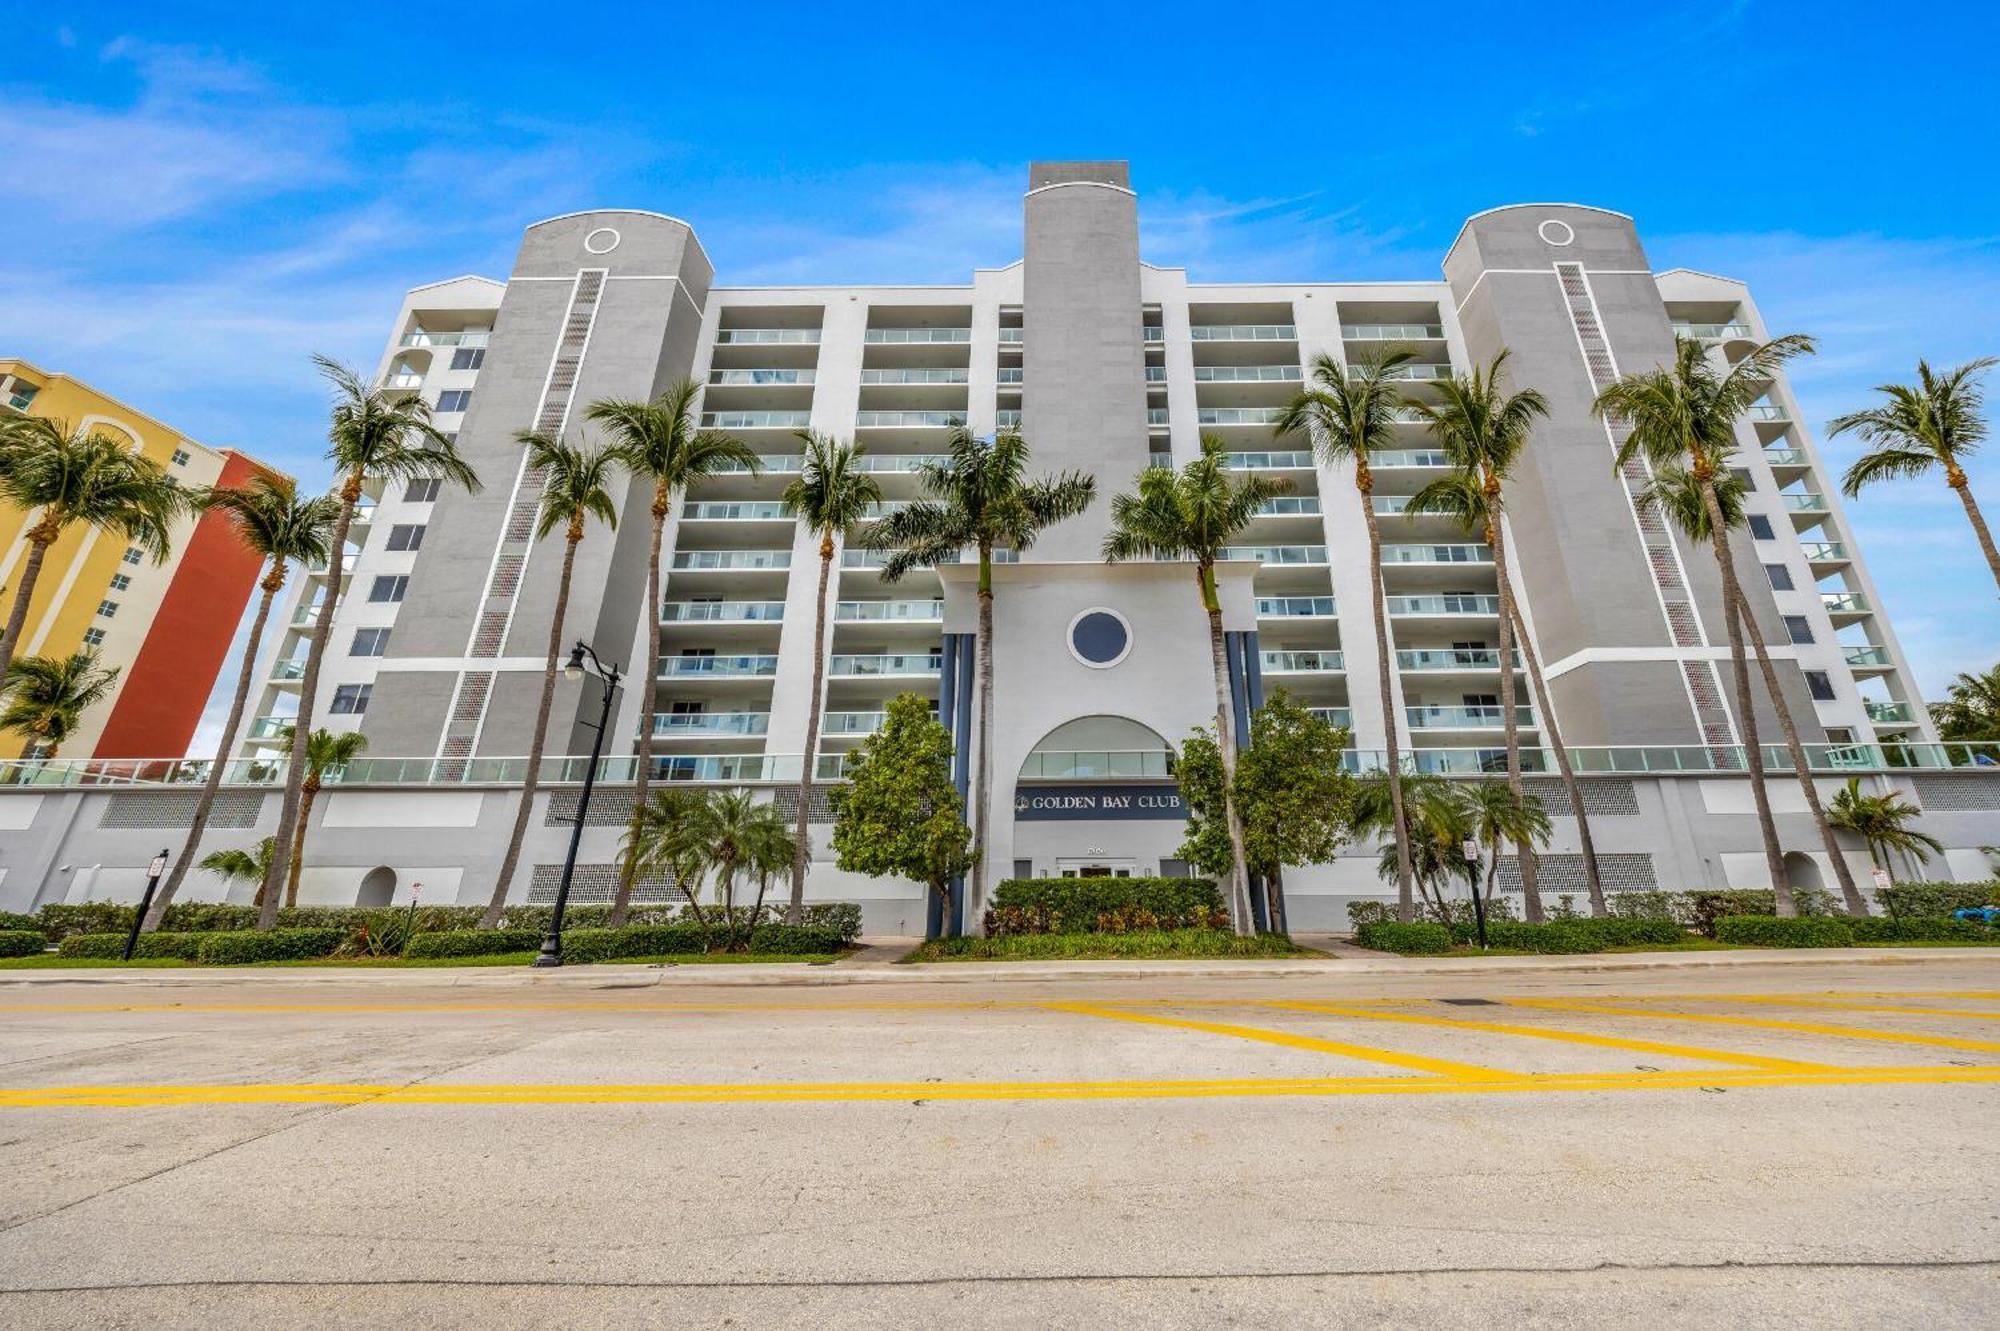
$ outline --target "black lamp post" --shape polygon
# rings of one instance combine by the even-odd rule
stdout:
[[[138,938],[154,898],[160,880],[166,869],[170,852],[164,848],[148,865],[149,878],[124,946],[122,960],[132,961]]]
[[[1468,838],[1463,841],[1461,849],[1475,871],[1471,887],[1478,943],[1482,951],[1487,949],[1486,913],[1480,886],[1480,859],[1481,845],[1476,839]]]
[[[622,676],[616,666],[603,663],[591,647],[579,640],[574,646],[565,668],[565,676],[572,681],[579,681],[592,673],[604,683],[604,694],[588,766],[573,822],[572,831],[549,929],[532,964],[536,968],[557,967],[563,964],[561,935],[577,854],[605,738],[609,726],[612,701]],[[585,668],[586,655],[592,668]]]

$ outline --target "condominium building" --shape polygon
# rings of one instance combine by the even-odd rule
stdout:
[[[240,618],[261,571],[258,558],[241,544],[229,519],[219,514],[182,518],[171,531],[171,555],[159,565],[137,546],[77,522],[51,547],[31,599],[20,654],[62,656],[86,649],[120,672],[113,697],[91,709],[60,751],[69,756],[146,757],[187,752]],[[68,374],[51,373],[19,358],[0,358],[0,415],[47,417],[71,429],[105,434],[159,463],[177,485],[239,485],[270,469],[235,450],[210,448]],[[27,549],[26,533],[41,515],[0,505],[0,603],[9,606]]]
[[[659,778],[768,784],[781,802],[799,776],[811,683],[818,541],[780,511],[806,428],[860,441],[889,508],[923,497],[919,471],[958,421],[980,434],[1018,427],[1034,451],[1032,472],[1080,471],[1096,479],[1098,501],[997,571],[991,873],[1176,872],[1180,828],[1168,752],[1214,713],[1207,629],[1184,565],[1101,561],[1111,499],[1149,466],[1185,464],[1214,435],[1238,472],[1288,480],[1220,570],[1233,681],[1245,704],[1280,686],[1350,729],[1357,768],[1378,762],[1390,729],[1427,770],[1491,772],[1502,744],[1500,627],[1492,559],[1480,537],[1408,503],[1446,462],[1414,410],[1399,415],[1394,446],[1371,458],[1388,626],[1389,709],[1382,704],[1367,544],[1353,470],[1273,426],[1323,356],[1350,370],[1391,347],[1415,353],[1393,376],[1413,400],[1507,348],[1511,385],[1539,389],[1551,406],[1510,486],[1506,542],[1564,738],[1587,768],[1724,768],[1740,737],[1714,560],[1634,500],[1647,469],[1613,463],[1619,436],[1589,406],[1615,376],[1669,360],[1677,335],[1699,339],[1722,366],[1770,333],[1741,281],[1682,270],[1654,272],[1631,218],[1572,203],[1509,205],[1470,218],[1444,256],[1441,280],[1205,283],[1141,257],[1136,198],[1122,162],[1052,162],[1030,168],[1021,258],[949,286],[733,286],[719,283],[692,225],[657,213],[603,209],[533,224],[505,283],[463,277],[409,294],[378,366],[385,387],[424,394],[486,484],[477,495],[421,482],[375,499],[335,621],[319,716],[368,735],[371,756],[420,760],[439,783],[490,778],[528,749],[560,559],[530,535],[539,482],[514,435],[529,427],[590,439],[584,408],[597,398],[648,398],[685,375],[703,384],[700,424],[745,441],[764,464],[703,479],[675,506],[666,535],[662,603],[645,605],[646,488],[632,485],[617,532],[594,529],[580,548],[565,634],[631,669],[656,633],[664,654],[653,716],[629,682],[619,698],[612,751],[628,760],[642,725],[653,728]],[[1822,755],[1935,738],[1813,439],[1782,375],[1742,424],[1735,464],[1752,486],[1737,570],[1803,736]],[[848,540],[837,555],[817,777],[830,782],[899,691],[932,697],[966,749],[973,604],[970,566],[950,563],[888,582],[880,556]],[[550,752],[586,753],[599,686],[560,681]],[[300,640],[279,644],[251,748],[284,722]],[[1547,771],[1544,722],[1522,679],[1515,696],[1531,771]],[[831,863],[817,822],[814,895],[866,895]],[[1761,858],[1752,842],[1719,850],[1714,876],[1756,875]],[[1328,891],[1372,891],[1373,861],[1329,870]],[[324,585],[305,582],[291,614],[297,629],[327,610]],[[1660,882],[1648,855],[1630,854],[1612,873],[1626,887]],[[1543,885],[1581,882],[1562,831]],[[619,822],[617,785],[592,819]],[[1760,734],[1775,741],[1774,717],[1758,702]],[[530,891],[548,892],[555,866],[542,865]]]

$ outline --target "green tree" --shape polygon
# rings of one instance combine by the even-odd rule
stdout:
[[[761,458],[746,445],[728,434],[699,428],[700,383],[683,377],[652,400],[602,399],[589,405],[585,417],[606,432],[617,460],[639,481],[652,483],[646,593],[648,613],[656,622],[663,608],[660,560],[665,527],[676,492],[684,496],[691,483],[726,470],[744,470],[755,476],[761,469]],[[649,623],[634,790],[634,827],[647,800],[652,773],[653,728],[661,647],[657,622]],[[622,864],[612,906],[611,926],[624,925],[638,863],[627,853]]]
[[[561,531],[564,543],[555,604],[550,623],[542,683],[521,792],[507,848],[480,927],[497,928],[518,863],[538,785],[559,666],[564,658],[563,638],[577,550],[593,516],[615,530],[618,508],[610,492],[618,461],[609,450],[576,448],[546,433],[520,430],[515,437],[527,448],[527,469],[543,478],[535,538],[544,541]],[[650,730],[650,717],[640,729]]]
[[[1410,853],[1410,870],[1427,906],[1440,923],[1449,923],[1451,916],[1444,897],[1445,882],[1454,877],[1464,880],[1470,890],[1477,890],[1478,870],[1463,852],[1463,843],[1473,836],[1473,825],[1466,806],[1451,782],[1436,774],[1417,772],[1404,775],[1400,816]],[[1379,769],[1363,775],[1355,784],[1352,805],[1352,825],[1356,834],[1387,837],[1399,813],[1386,772]],[[1394,841],[1384,844],[1378,862],[1378,876],[1386,882],[1398,882],[1402,868]]]
[[[226,887],[238,882],[255,883],[261,891],[274,849],[274,838],[266,837],[259,841],[253,850],[234,848],[218,849],[201,858],[197,867],[223,879]],[[149,913],[149,921],[155,917]]]
[[[1944,845],[1938,838],[1909,826],[1922,812],[1895,790],[1872,795],[1862,793],[1859,777],[1850,777],[1842,790],[1836,793],[1831,806],[1830,820],[1834,826],[1863,838],[1873,863],[1883,869],[1892,884],[1896,880],[1892,852],[1900,852],[1915,859],[1919,865],[1926,864],[1933,853],[1943,853]]]
[[[808,431],[798,431],[804,449],[800,474],[782,493],[784,510],[818,538],[820,566],[815,608],[814,639],[814,670],[800,778],[787,922],[802,923],[809,845],[808,822],[824,706],[827,600],[837,543],[883,498],[879,485],[858,463],[866,450],[859,444]]]
[[[50,547],[72,526],[80,523],[140,548],[157,564],[168,559],[172,524],[189,510],[193,493],[177,488],[163,468],[109,434],[86,426],[72,431],[65,422],[37,417],[19,417],[0,425],[0,500],[39,518],[23,532],[27,547],[4,630],[0,630],[0,680],[4,680],[22,639],[31,601]]]
[[[181,851],[156,895],[144,927],[156,930],[186,875],[203,838],[233,750],[259,660],[260,645],[276,595],[284,586],[290,562],[310,563],[326,558],[337,506],[329,496],[301,498],[290,479],[259,474],[241,488],[213,488],[202,493],[198,500],[207,512],[227,515],[241,544],[269,566],[259,585],[261,592],[251,623],[231,706]]]
[[[1933,722],[1944,740],[1954,742],[2000,740],[2000,664],[1981,672],[1960,672],[1947,688],[1947,699],[1930,705]]]
[[[743,922],[734,905],[738,873],[768,876],[770,866],[789,862],[791,855],[791,831],[782,815],[772,804],[758,800],[751,790],[719,791],[691,811],[691,834],[703,848],[703,859],[715,876],[717,899],[726,924],[725,951],[734,950],[738,942],[737,926]],[[754,913],[748,923],[755,924]]]
[[[327,456],[338,479],[338,512],[329,541],[325,602],[314,622],[300,681],[300,699],[275,838],[277,847],[266,883],[265,902],[275,902],[296,834],[321,667],[330,638],[336,604],[344,589],[344,559],[353,519],[369,477],[392,484],[433,477],[474,492],[480,487],[477,474],[458,452],[453,438],[434,426],[430,407],[419,395],[376,387],[359,373],[322,355],[313,361],[332,389]]]
[[[1103,557],[1110,563],[1136,559],[1189,562],[1208,627],[1216,702],[1215,727],[1220,740],[1222,821],[1231,850],[1229,862],[1216,873],[1229,877],[1232,914],[1239,934],[1254,932],[1242,823],[1232,790],[1238,757],[1221,606],[1214,566],[1234,539],[1253,522],[1264,504],[1292,490],[1289,482],[1249,476],[1233,481],[1227,466],[1227,444],[1212,435],[1202,437],[1200,456],[1178,471],[1156,465],[1138,473],[1135,493],[1117,494],[1111,502],[1112,525],[1102,544]]]
[[[1413,357],[1406,351],[1394,351],[1375,361],[1350,368],[1326,353],[1315,357],[1308,386],[1292,399],[1273,428],[1276,436],[1304,432],[1324,465],[1351,463],[1361,515],[1368,542],[1369,578],[1376,644],[1381,706],[1385,729],[1387,793],[1394,812],[1389,828],[1396,852],[1399,918],[1407,922],[1414,918],[1408,824],[1403,814],[1404,784],[1394,692],[1381,555],[1381,539],[1372,499],[1373,483],[1370,458],[1375,451],[1393,445],[1393,426],[1404,402],[1389,375]]]
[[[1720,575],[1735,687],[1736,712],[1771,883],[1779,915],[1795,914],[1764,778],[1764,763],[1752,701],[1748,659],[1738,609],[1744,602],[1716,492],[1717,478],[1729,476],[1727,461],[1737,447],[1737,425],[1789,359],[1814,351],[1813,340],[1802,335],[1787,335],[1751,349],[1725,374],[1717,374],[1703,345],[1689,338],[1678,339],[1673,364],[1624,376],[1598,394],[1592,409],[1609,423],[1622,425],[1626,431],[1615,458],[1615,473],[1622,478],[1629,465],[1642,458],[1658,473],[1669,468],[1684,470],[1708,520],[1707,534]]]
[[[23,758],[52,759],[80,723],[85,713],[110,695],[120,671],[117,667],[99,669],[97,652],[84,650],[65,657],[29,656],[13,659],[0,679],[0,728],[26,737]]]
[[[989,440],[978,438],[961,425],[953,425],[944,461],[925,465],[918,475],[933,497],[889,514],[866,534],[868,547],[889,552],[881,575],[892,584],[915,568],[955,561],[966,546],[976,548],[978,566],[972,816],[978,833],[970,874],[970,894],[975,904],[985,901],[986,852],[991,840],[991,770],[993,591],[992,567],[996,548],[1025,552],[1044,529],[1085,512],[1095,496],[1095,478],[1077,471],[1032,481],[1025,478],[1031,450],[1018,433],[1002,431]]]
[[[1519,846],[1547,845],[1553,829],[1539,798],[1516,791],[1511,785],[1495,781],[1477,780],[1454,784],[1452,789],[1475,839],[1486,846],[1486,882],[1483,894],[1488,903],[1493,899],[1498,873],[1501,845],[1507,843]]]
[[[926,884],[942,904],[948,905],[950,879],[972,867],[971,838],[951,770],[953,748],[950,735],[931,713],[929,702],[914,693],[902,693],[888,701],[884,725],[860,745],[849,768],[847,784],[832,791],[834,818],[832,843],[840,869],[876,877],[897,876]],[[955,923],[946,915],[947,933]]]
[[[699,838],[710,794],[706,789],[670,788],[654,792],[627,827],[623,852],[640,877],[660,877],[678,889],[698,923],[707,924],[699,899],[700,884],[706,869],[706,846]]]
[[[1510,353],[1502,348],[1487,366],[1437,383],[1436,401],[1412,399],[1412,408],[1423,418],[1453,468],[1453,474],[1420,490],[1410,503],[1410,511],[1447,514],[1481,536],[1493,555],[1499,609],[1498,654],[1501,665],[1499,695],[1503,720],[1508,784],[1517,799],[1523,798],[1514,669],[1518,609],[1505,536],[1504,485],[1526,450],[1536,421],[1549,415],[1545,398],[1533,388],[1506,394],[1499,385]],[[1606,910],[1581,795],[1540,676],[1538,659],[1524,627],[1518,637],[1542,717],[1579,824],[1590,904],[1595,915]],[[1544,919],[1533,846],[1517,843],[1526,916],[1533,923]]]
[[[1962,463],[1975,453],[1988,434],[1978,376],[2000,360],[1986,356],[1940,373],[1919,359],[1916,385],[1884,384],[1875,389],[1888,400],[1881,406],[1840,416],[1829,423],[1829,435],[1857,433],[1873,447],[1850,466],[1843,479],[1843,491],[1852,499],[1866,486],[1882,479],[1923,476],[1939,469],[1962,504],[1996,584],[2000,584],[2000,551],[1972,494]]]
[[[288,908],[296,906],[302,870],[304,848],[310,829],[310,817],[319,792],[329,774],[336,776],[367,749],[368,741],[359,731],[334,733],[320,727],[308,739],[305,777],[302,783],[298,833],[292,842],[283,904]],[[260,889],[255,903],[260,906],[259,929],[275,928],[277,914],[276,894]]]

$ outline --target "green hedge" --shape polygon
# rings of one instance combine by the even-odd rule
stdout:
[[[0,957],[11,957],[37,955],[46,950],[47,944],[45,936],[37,929],[10,929],[0,929]]]
[[[1363,922],[1355,931],[1355,941],[1359,946],[1406,955],[1431,955],[1449,952],[1454,942],[1452,932],[1444,926],[1436,923],[1403,923],[1391,920]]]
[[[1689,935],[1682,926],[1670,919],[1648,918],[1577,918],[1533,924],[1504,921],[1488,923],[1489,946],[1545,954],[1575,954],[1599,952],[1613,947],[1672,946],[1685,942]],[[1470,942],[1477,938],[1474,930],[1453,925],[1453,937],[1460,942]]]
[[[564,930],[564,961],[577,963],[702,954],[719,951],[729,942],[729,931],[718,927],[706,928],[689,923],[653,926],[636,926],[623,929],[594,929]],[[839,952],[846,943],[837,929],[823,927],[762,924],[746,932],[739,928],[734,937],[752,953],[771,955],[825,955]]]
[[[272,961],[319,958],[331,955],[346,939],[346,931],[336,928],[276,929],[268,932],[237,930],[209,934],[199,947],[198,958],[203,964],[224,965],[241,965]]]
[[[198,960],[201,944],[214,935],[206,933],[153,933],[139,935],[134,952],[134,958],[156,958],[169,957],[192,961]],[[74,934],[64,938],[57,950],[61,956],[96,959],[122,959],[127,933],[107,933],[103,934]]]
[[[1723,942],[1742,945],[1781,948],[1827,948],[1852,946],[1855,936],[1848,919],[1820,916],[1806,916],[1783,918],[1765,915],[1727,915],[1714,921],[1714,937]]]
[[[539,950],[546,931],[534,928],[501,928],[492,930],[470,929],[442,930],[414,935],[402,955],[411,959],[428,959],[505,954]]]
[[[2000,905],[2000,880],[1969,883],[1931,882],[1914,882],[1898,884],[1874,891],[1874,899],[1886,913],[1893,903],[1895,916],[1918,917],[1949,916],[1954,910]]]
[[[1215,883],[1204,878],[1090,878],[1003,879],[993,894],[988,934],[1120,932],[1127,928],[1172,929],[1190,921],[1198,927],[1228,927],[1228,918]]]
[[[1958,920],[1948,915],[1930,916],[1870,917],[1847,920],[1856,945],[1903,942],[1952,942],[1989,943],[2000,942],[2000,928],[1973,921]]]
[[[12,932],[19,931],[31,931],[40,934],[43,930],[43,924],[37,916],[8,911],[0,911],[0,931]]]

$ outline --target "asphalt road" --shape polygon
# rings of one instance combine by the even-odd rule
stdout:
[[[544,980],[470,972],[127,973],[78,983],[25,972],[0,979],[0,1322],[12,1326],[991,1326],[1993,1326],[2000,1312],[2000,966],[1940,959],[1908,965],[1732,966],[1728,970],[1081,980],[796,986],[714,985],[602,967]]]

